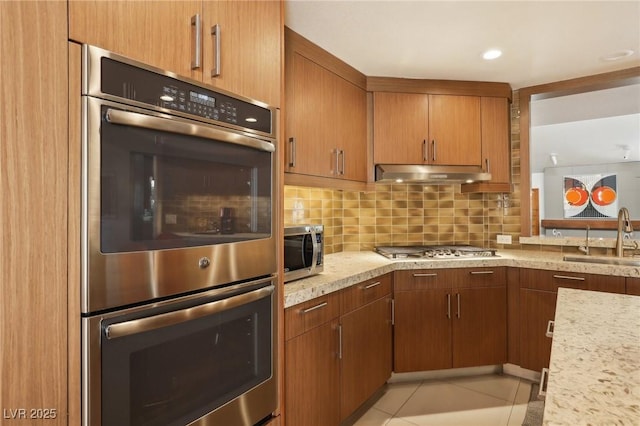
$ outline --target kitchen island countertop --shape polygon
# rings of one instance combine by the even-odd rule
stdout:
[[[514,250],[497,250],[497,257],[487,257],[431,260],[427,259],[406,259],[392,260],[372,251],[344,252],[324,255],[324,271],[318,275],[288,283],[284,286],[285,308],[292,306],[395,270],[476,267],[487,267],[506,266],[537,269],[634,277],[640,277],[640,267],[562,261],[564,254],[557,252]]]
[[[640,296],[625,295],[560,288],[558,294],[543,425],[640,425]]]

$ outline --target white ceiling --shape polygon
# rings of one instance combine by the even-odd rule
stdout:
[[[513,89],[627,68],[640,65],[640,1],[452,1],[373,1],[365,0],[337,1],[285,0],[285,23],[290,28],[349,64],[368,76],[385,76],[415,78],[507,82]],[[488,48],[499,48],[505,53],[494,61],[485,61],[480,56]],[[605,61],[600,58],[623,50],[633,50],[635,54],[617,61]]]
[[[531,121],[530,137],[531,141],[531,172],[541,173],[546,167],[554,167],[550,157],[551,153],[556,154],[557,167],[568,166],[615,163],[633,161],[640,161],[640,84],[547,99],[533,100],[530,105]]]
[[[640,0],[626,1],[433,1],[353,0],[349,1],[285,0],[285,22],[288,27],[336,56],[368,76],[506,82],[515,89],[640,66]],[[628,89],[617,89],[594,94],[549,99],[532,103],[531,154],[531,170],[536,173],[551,165],[549,153],[558,153],[558,166],[569,164],[590,164],[622,161],[626,145],[630,147],[631,155],[628,160],[640,161],[640,86]],[[500,48],[504,54],[496,60],[486,61],[480,57],[488,48]],[[625,50],[633,50],[633,55],[615,61],[607,61],[602,58]]]

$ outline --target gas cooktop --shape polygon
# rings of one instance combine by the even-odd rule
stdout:
[[[439,245],[421,246],[383,246],[375,247],[375,251],[380,254],[391,259],[414,258],[443,259],[468,258],[471,257],[497,257],[495,249],[483,248],[467,245]]]

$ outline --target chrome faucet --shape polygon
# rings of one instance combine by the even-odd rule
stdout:
[[[624,237],[623,233],[629,233],[633,232],[633,228],[631,223],[629,211],[626,207],[621,207],[618,213],[617,231],[616,246],[616,257],[623,257],[624,253],[624,245],[623,243]]]
[[[589,246],[589,236],[590,226],[588,225],[586,225],[586,231],[585,242],[585,246],[579,246],[578,249],[583,252],[587,255],[591,254],[590,253]]]

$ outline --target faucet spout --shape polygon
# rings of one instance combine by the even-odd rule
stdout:
[[[623,244],[624,234],[633,232],[633,228],[631,223],[629,211],[626,207],[621,207],[618,213],[617,226],[616,251],[616,257],[623,257],[624,253],[624,246]]]

